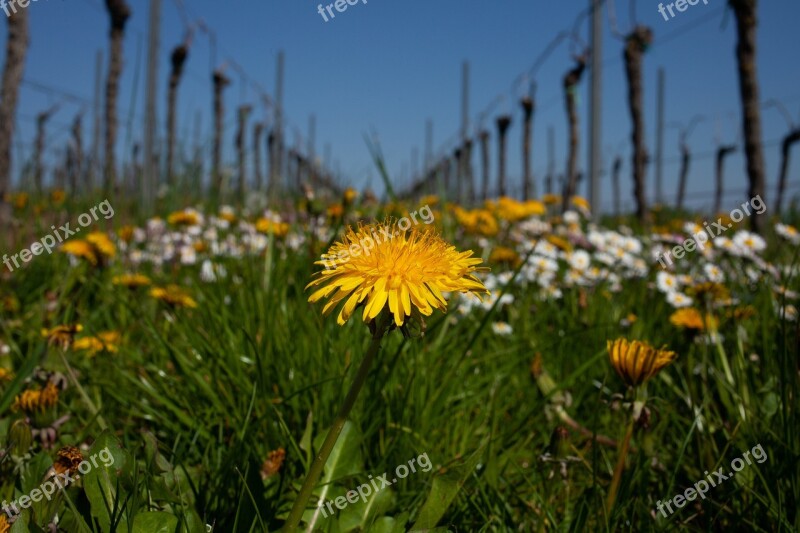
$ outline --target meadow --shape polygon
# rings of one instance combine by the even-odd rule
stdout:
[[[134,203],[111,199],[116,215],[98,221],[54,250],[0,276],[0,498],[5,506],[28,495],[55,473],[76,473],[79,462],[107,448],[114,461],[98,463],[54,496],[33,501],[12,519],[0,512],[0,532],[67,531],[275,531],[282,528],[353,380],[364,382],[303,513],[300,530],[333,532],[472,531],[796,531],[800,523],[800,440],[798,436],[798,231],[773,219],[764,238],[748,231],[746,218],[706,245],[663,269],[657,257],[693,234],[710,217],[656,208],[650,226],[611,216],[594,223],[586,201],[576,196],[565,213],[556,195],[524,202],[502,197],[470,209],[431,195],[416,202],[384,202],[350,189],[341,198],[300,195],[269,205],[255,193],[242,208],[160,201],[158,218],[141,218]],[[309,301],[323,254],[357,224],[390,224],[427,204],[435,222],[414,227],[383,244],[444,242],[481,260],[463,268],[466,254],[447,268],[478,280],[435,297],[427,308],[412,291],[410,311],[398,295],[341,313],[342,306]],[[6,235],[4,250],[20,250],[96,204],[99,198],[71,198],[58,191],[45,196],[14,195],[14,230]],[[381,268],[426,269],[411,245],[402,259],[378,249],[369,257]],[[381,347],[363,377],[358,369],[377,337]],[[446,262],[450,255],[433,251],[429,262]]]

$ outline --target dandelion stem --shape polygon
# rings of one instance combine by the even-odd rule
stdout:
[[[360,391],[365,382],[373,361],[380,348],[381,341],[392,317],[387,313],[382,313],[376,319],[376,326],[371,343],[344,401],[339,410],[338,414],[313,462],[305,480],[295,501],[282,531],[287,532],[296,531],[328,458],[331,453],[353,407]]]
[[[632,437],[635,421],[635,417],[632,415],[623,441],[620,449],[616,466],[614,471],[611,485],[609,489],[607,500],[607,513],[610,515],[614,505],[629,449],[630,442]]]

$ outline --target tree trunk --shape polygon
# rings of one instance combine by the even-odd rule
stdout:
[[[82,130],[82,115],[78,114],[74,119],[71,131],[72,133],[73,168],[70,174],[70,182],[74,184],[78,183],[83,169],[83,153]]]
[[[796,129],[784,137],[782,144],[782,155],[778,183],[776,207],[776,214],[781,215],[784,193],[789,165],[791,145],[800,141],[800,129]]]
[[[212,158],[212,194],[216,201],[221,201],[221,197],[223,190],[223,179],[221,166],[222,154],[222,142],[224,113],[223,90],[231,82],[221,70],[217,70],[212,74],[213,88],[213,102],[214,128]]]
[[[746,161],[746,168],[749,181],[749,198],[762,197],[765,193],[765,177],[762,140],[759,87],[756,69],[756,38],[757,16],[757,0],[729,0],[729,5],[732,9],[736,18],[738,39],[736,51],[743,116],[744,146]],[[754,213],[750,218],[752,230],[761,233],[765,228],[766,218],[765,211],[760,214]]]
[[[111,26],[110,31],[110,46],[109,63],[106,87],[105,118],[106,125],[105,130],[105,166],[104,187],[107,193],[111,192],[116,184],[116,162],[115,151],[118,121],[117,114],[117,101],[119,89],[119,80],[122,72],[123,62],[123,50],[124,32],[127,21],[131,15],[131,11],[125,0],[106,0],[106,6],[110,19]]]
[[[253,134],[253,155],[255,179],[255,190],[261,192],[263,185],[263,174],[261,166],[262,165],[261,158],[261,140],[264,129],[264,122],[259,122],[254,125]]]
[[[36,137],[34,143],[34,184],[36,192],[41,194],[43,190],[43,183],[44,167],[42,159],[45,148],[46,132],[46,125],[49,120],[56,111],[56,107],[52,107],[45,111],[38,113],[36,117]]]
[[[268,180],[267,187],[267,192],[271,195],[274,186],[275,166],[276,162],[275,153],[275,143],[276,139],[273,128],[267,135],[267,155],[269,159],[269,164],[267,176]]]
[[[677,209],[682,209],[684,201],[686,184],[689,170],[691,156],[687,142],[682,142],[680,147],[681,151],[681,164],[679,178],[679,182],[676,203]]]
[[[498,132],[498,196],[502,197],[506,195],[506,177],[505,173],[506,165],[506,144],[507,146],[506,139],[508,129],[511,123],[511,117],[507,115],[499,116],[496,121]]]
[[[735,151],[736,147],[735,145],[723,145],[718,148],[716,156],[716,185],[715,194],[714,215],[721,213],[724,184],[724,160],[726,156]]]
[[[485,130],[482,130],[479,136],[481,145],[481,155],[482,177],[482,188],[481,199],[485,201],[488,197],[490,175],[489,150],[489,132]]]
[[[5,232],[5,226],[11,215],[10,204],[6,204],[6,194],[10,191],[11,175],[11,147],[13,138],[19,90],[23,75],[26,54],[29,42],[28,21],[28,9],[20,8],[8,18],[8,34],[4,67],[0,92],[0,225]]]
[[[619,217],[621,213],[620,200],[620,185],[619,181],[622,164],[622,158],[618,155],[614,160],[612,168],[612,180],[613,192],[614,212],[616,217]]]
[[[532,98],[528,97],[524,97],[521,101],[524,121],[523,126],[523,144],[522,148],[523,154],[523,197],[526,201],[535,195],[535,187],[531,170],[532,130],[532,120],[534,105]]]
[[[454,150],[453,158],[456,170],[456,200],[459,204],[463,203],[463,178],[464,180],[463,171],[463,150],[459,147]]]
[[[577,109],[577,87],[580,81],[586,65],[586,57],[576,57],[577,64],[574,68],[568,71],[563,80],[565,103],[569,127],[569,145],[567,167],[562,202],[562,213],[569,208],[571,198],[575,195],[577,187],[577,164],[579,153],[579,121]]]
[[[176,185],[174,162],[175,155],[177,99],[178,87],[182,76],[185,63],[188,57],[188,44],[184,43],[174,48],[171,54],[171,71],[168,83],[167,108],[167,159],[166,163],[167,169],[168,183],[172,188]]]
[[[634,196],[637,206],[636,214],[640,222],[644,223],[648,218],[648,210],[645,191],[645,180],[647,153],[644,138],[643,92],[642,75],[642,64],[643,54],[652,41],[652,32],[649,27],[637,26],[626,38],[624,57],[628,88],[628,98],[629,108],[633,125],[631,137],[633,147],[632,166],[632,172],[634,184]]]
[[[246,133],[248,117],[253,107],[249,105],[241,105],[238,110],[238,124],[236,140],[238,167],[238,197],[243,202],[247,186],[246,147]]]
[[[464,168],[466,184],[466,191],[467,201],[472,204],[475,200],[475,187],[472,163],[472,139],[465,139],[463,150],[464,152]]]

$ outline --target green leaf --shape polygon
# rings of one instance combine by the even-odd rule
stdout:
[[[107,429],[97,439],[91,448],[85,461],[93,466],[84,477],[84,488],[91,507],[91,516],[97,519],[101,526],[103,531],[111,531],[112,518],[115,523],[119,521],[120,509],[123,505],[124,501],[118,501],[118,490],[120,482],[120,473],[128,460],[128,454],[119,445],[116,439]]]
[[[156,511],[158,512],[146,512],[137,514],[133,522],[132,533],[173,533],[177,531],[178,519],[174,515],[164,512]]]
[[[393,507],[395,500],[395,493],[391,489],[387,489],[372,493],[367,496],[365,502],[360,499],[354,504],[349,504],[346,508],[341,511],[339,521],[341,531],[346,532],[358,529],[364,531],[370,523]],[[352,490],[358,490],[355,486]]]
[[[325,465],[320,485],[317,502],[328,500],[333,482],[342,478],[355,475],[363,470],[363,460],[360,448],[361,436],[359,430],[348,420],[342,430]],[[308,521],[308,531],[313,531],[322,516],[322,508],[316,507]],[[319,433],[314,440],[314,446],[316,450],[320,449],[328,431]]]
[[[434,529],[444,515],[469,475],[474,471],[483,453],[485,445],[483,445],[462,464],[451,468],[444,474],[435,477],[428,498],[423,506],[411,531],[429,530]]]

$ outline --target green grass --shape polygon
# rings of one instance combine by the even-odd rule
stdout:
[[[340,444],[340,460],[326,471],[325,495],[338,496],[425,453],[435,468],[415,473],[386,489],[368,506],[353,504],[316,524],[321,531],[406,531],[422,517],[449,531],[624,531],[709,530],[794,531],[800,526],[800,441],[798,437],[798,322],[780,321],[772,307],[774,288],[765,282],[753,287],[736,281],[727,284],[733,295],[756,309],[755,317],[720,324],[724,342],[701,346],[668,322],[672,309],[652,287],[653,274],[644,280],[623,280],[619,294],[599,288],[563,288],[563,300],[541,301],[522,286],[510,286],[515,302],[490,312],[433,314],[422,337],[405,339],[395,330],[386,339],[351,416],[352,426]],[[60,395],[59,405],[34,425],[70,415],[57,434],[56,446],[111,443],[116,465],[68,490],[57,511],[64,531],[207,531],[275,531],[282,525],[318,446],[344,396],[369,341],[368,328],[355,317],[342,327],[305,300],[318,249],[291,250],[278,238],[265,254],[222,261],[229,276],[221,283],[202,283],[198,266],[141,269],[158,284],[178,283],[198,301],[197,309],[169,309],[146,294],[111,285],[111,278],[125,269],[116,263],[105,269],[70,265],[64,254],[42,255],[0,281],[0,297],[18,299],[19,307],[5,306],[0,323],[0,340],[11,348],[0,364],[15,371],[16,381],[0,385],[0,445],[6,447],[10,425],[23,416],[9,408],[36,368],[78,376]],[[560,411],[592,433],[621,441],[630,413],[630,395],[607,361],[605,342],[621,335],[676,350],[680,358],[647,384],[648,424],[637,427],[614,509],[608,515],[604,505],[618,451],[572,429],[563,444],[552,438],[557,428],[567,425]],[[56,454],[36,440],[27,453],[0,458],[0,499],[13,500],[37,487]],[[656,501],[671,498],[718,468],[760,443],[768,457],[667,518],[655,515]],[[118,353],[94,356],[48,348],[40,328],[79,322],[87,334],[113,329],[123,334]],[[283,447],[287,456],[278,474],[262,481],[259,471],[270,451]],[[47,522],[46,509],[34,507],[11,531],[39,531]],[[536,356],[557,387],[546,395],[530,370]],[[27,212],[25,235],[43,235],[49,225]],[[475,248],[475,241],[450,229],[444,235],[462,249]],[[767,255],[787,264],[793,260],[789,249],[773,245]],[[496,336],[489,325],[498,319],[515,329],[510,337]],[[117,230],[129,215],[122,208],[110,223]],[[67,205],[66,212],[78,214],[92,201]],[[631,312],[639,318],[629,329],[619,322]],[[16,251],[30,242],[20,237],[7,248]],[[721,363],[728,362],[735,382],[728,383]],[[785,284],[799,291],[797,279]]]

